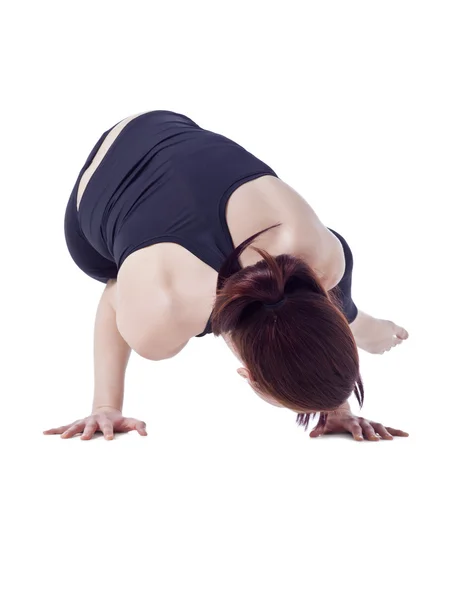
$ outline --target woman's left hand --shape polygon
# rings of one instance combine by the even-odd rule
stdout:
[[[362,441],[365,439],[372,441],[378,441],[381,439],[392,440],[394,436],[407,437],[409,434],[401,430],[383,426],[382,424],[359,417],[353,414],[347,404],[345,407],[328,413],[327,421],[324,426],[319,424],[311,431],[310,437],[316,437],[327,434],[350,432],[356,441]]]

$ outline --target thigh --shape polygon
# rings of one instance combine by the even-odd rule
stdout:
[[[83,234],[79,225],[77,206],[77,185],[75,185],[66,208],[64,223],[64,230],[67,247],[72,258],[78,267],[85,273],[94,279],[104,283],[111,279],[117,279],[117,267],[115,262],[109,260],[100,254],[92,247]]]

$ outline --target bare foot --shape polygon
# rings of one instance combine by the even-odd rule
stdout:
[[[382,354],[409,337],[408,332],[403,328],[397,325],[392,321],[375,318],[359,310],[357,317],[350,325],[352,331],[358,347],[370,353],[378,354]]]

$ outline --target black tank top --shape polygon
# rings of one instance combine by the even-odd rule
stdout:
[[[162,242],[173,242],[182,246],[217,271],[234,247],[225,217],[226,203],[233,191],[246,182],[264,175],[278,176],[271,168],[235,142],[221,135],[204,129],[186,116],[169,111],[157,110],[140,115],[129,122],[114,141],[89,181],[84,191],[79,208],[79,221],[81,229],[89,242],[100,254],[115,262],[119,270],[127,256],[138,249]],[[210,332],[210,319],[206,328],[197,338]]]

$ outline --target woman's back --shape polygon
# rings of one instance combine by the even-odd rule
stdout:
[[[335,257],[340,257],[340,277],[344,269],[343,254],[339,242],[321,223],[312,209],[293,189],[279,179],[271,168],[228,138],[203,129],[183,115],[166,111],[154,111],[126,119],[104,134],[84,166],[72,193],[76,198],[80,230],[90,244],[106,262],[105,279],[114,278],[114,264],[117,271],[117,303],[121,326],[132,337],[152,320],[158,322],[166,340],[172,327],[174,339],[187,341],[192,336],[209,332],[208,320],[215,298],[218,269],[235,246],[258,231],[279,222],[283,225],[261,236],[259,246],[274,254],[287,253],[301,255],[325,277],[328,272],[335,274]],[[249,248],[242,257],[242,264],[258,261],[256,253]]]

